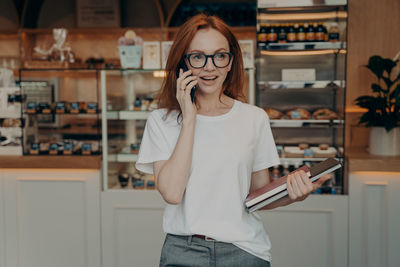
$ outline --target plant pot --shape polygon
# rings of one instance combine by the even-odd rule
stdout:
[[[372,127],[370,132],[369,143],[369,150],[370,154],[384,156],[393,156],[400,155],[400,127],[397,127],[388,132],[382,127]]]

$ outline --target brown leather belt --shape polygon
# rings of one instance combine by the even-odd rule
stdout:
[[[192,236],[198,238],[208,241],[214,241],[216,240],[209,237],[208,236],[195,234],[195,235]]]

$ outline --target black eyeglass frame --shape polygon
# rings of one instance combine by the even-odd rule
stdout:
[[[218,52],[214,54],[209,55],[202,53],[195,52],[197,53],[193,53],[185,54],[184,57],[185,58],[187,59],[189,63],[192,68],[199,69],[204,68],[204,67],[207,63],[208,62],[208,58],[211,58],[213,65],[218,68],[223,68],[227,67],[230,63],[232,59],[233,55],[232,53],[228,52]],[[206,59],[205,60],[204,65],[200,67],[195,67],[191,64],[190,60],[190,56],[194,55],[198,55],[199,54],[204,55]],[[217,66],[214,61],[214,56],[218,54],[227,54],[229,57],[228,63],[225,66],[221,67]]]

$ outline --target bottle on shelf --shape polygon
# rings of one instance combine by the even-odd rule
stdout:
[[[261,24],[260,27],[259,31],[257,35],[257,41],[259,46],[264,47],[267,43],[268,39],[267,32],[268,28],[267,24]]]
[[[329,41],[334,42],[339,41],[339,27],[338,23],[334,22],[330,25],[328,32],[328,37]]]
[[[297,36],[295,27],[293,23],[289,24],[287,31],[286,38],[287,42],[295,42],[297,40],[296,36],[296,34]]]
[[[298,27],[297,34],[297,41],[300,42],[304,42],[306,41],[306,37],[305,28],[303,23],[300,23]]]
[[[324,26],[322,22],[318,22],[317,25],[315,35],[315,41],[321,42],[325,41],[326,28]]]
[[[309,22],[311,23],[305,24],[306,32],[306,41],[311,42],[313,42],[315,39],[315,31],[313,23]]]
[[[278,30],[278,43],[286,43],[287,37],[287,31],[288,27],[287,24],[280,24]]]
[[[272,24],[268,29],[267,27],[267,35],[268,43],[276,43],[277,41],[277,36],[278,38],[277,31],[277,26],[276,24]]]

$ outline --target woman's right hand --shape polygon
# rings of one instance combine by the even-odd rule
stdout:
[[[182,111],[183,121],[195,121],[197,112],[196,104],[192,103],[190,94],[191,90],[197,83],[197,76],[190,76],[192,73],[191,69],[185,72],[181,69],[179,71],[179,76],[177,80],[177,88],[176,97],[180,106]]]

